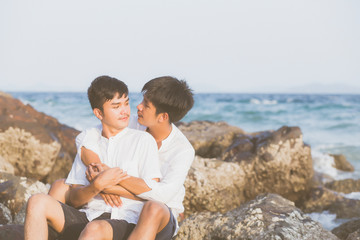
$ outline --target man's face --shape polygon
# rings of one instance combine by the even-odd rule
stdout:
[[[128,126],[130,113],[130,109],[129,100],[128,96],[124,95],[120,97],[117,93],[114,98],[109,101],[106,101],[103,106],[102,120],[101,118],[102,123],[113,129],[120,130]]]
[[[137,106],[138,112],[138,122],[143,125],[147,127],[150,127],[156,124],[158,119],[157,120],[158,115],[156,113],[156,109],[154,105],[144,97],[142,102]]]

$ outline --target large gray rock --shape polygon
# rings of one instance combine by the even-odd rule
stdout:
[[[325,240],[339,239],[330,232],[322,228],[322,226],[304,214],[299,209],[294,206],[294,203],[275,194],[267,194],[259,196],[254,200],[224,214],[207,212],[197,213],[191,216],[183,221],[176,239],[189,239],[193,240],[204,239],[238,239],[271,240],[275,239],[290,240],[303,240],[308,239],[314,240],[318,239]]]
[[[5,225],[11,223],[12,223],[12,217],[11,212],[4,204],[0,203],[0,225]]]
[[[51,183],[56,179],[64,177],[69,172],[71,165],[76,153],[75,138],[79,131],[61,124],[54,118],[46,115],[37,111],[29,105],[25,105],[20,101],[6,94],[0,94],[0,155],[4,161],[0,169],[4,170],[9,169],[9,164],[12,166],[16,175],[29,177]]]

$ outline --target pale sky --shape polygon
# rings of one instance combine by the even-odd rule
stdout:
[[[94,78],[101,75],[110,75],[124,81],[132,92],[138,92],[146,81],[158,76],[169,75],[187,80],[190,86],[197,92],[347,92],[360,93],[360,1],[334,0],[261,0],[257,1],[223,0],[140,0],[136,1],[52,0],[0,0],[0,91],[85,91]]]

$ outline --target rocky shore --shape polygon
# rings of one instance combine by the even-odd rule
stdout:
[[[337,181],[314,171],[310,146],[304,143],[301,128],[284,126],[279,129],[253,133],[249,133],[223,122],[194,121],[189,123],[179,123],[178,126],[188,138],[196,150],[196,157],[185,182],[186,194],[184,202],[185,216],[176,239],[356,239],[360,239],[360,201],[346,198],[344,194],[359,191],[360,181],[351,179]],[[31,195],[40,192],[47,193],[49,185],[56,179],[66,177],[76,152],[74,140],[79,131],[59,123],[56,119],[39,112],[4,93],[0,93],[0,239],[23,239],[23,227],[26,202]],[[326,230],[317,222],[308,217],[306,213],[319,212],[328,211],[340,218],[352,220],[330,231]],[[334,155],[335,167],[344,171],[354,171],[343,155]]]

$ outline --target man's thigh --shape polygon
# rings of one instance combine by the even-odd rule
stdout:
[[[79,235],[84,228],[88,222],[88,220],[85,213],[84,212],[80,212],[79,210],[67,205],[60,202],[63,212],[65,220],[64,227],[61,233],[53,228],[49,226],[49,239],[54,239],[58,238],[63,239],[77,239]]]
[[[108,219],[109,220],[105,220],[111,225],[113,232],[113,240],[126,240],[129,236],[135,227],[135,224],[129,223],[128,222],[124,220]]]

